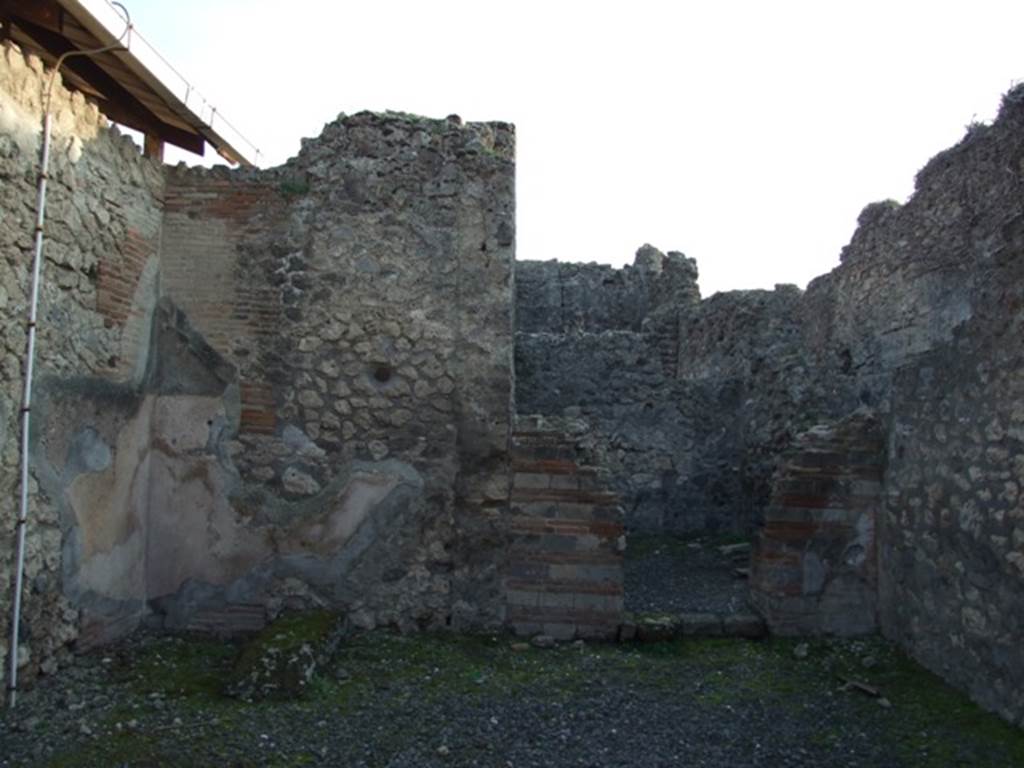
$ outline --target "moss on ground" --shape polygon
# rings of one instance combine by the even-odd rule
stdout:
[[[236,663],[236,667],[246,667],[256,662],[267,652],[271,650],[282,652],[296,651],[305,645],[316,646],[322,643],[340,623],[341,617],[328,611],[313,611],[283,616],[243,644]]]
[[[154,693],[169,696],[197,696],[208,698],[219,696],[224,681],[234,664],[238,654],[238,644],[201,638],[172,637],[149,639],[140,649],[120,654],[112,670],[113,681],[126,684],[135,692],[146,695]]]
[[[472,696],[480,693],[509,695],[526,686],[544,684],[549,691],[568,693],[579,685],[576,660],[566,651],[549,653],[530,647],[524,649],[504,636],[486,635],[469,636],[430,634],[406,636],[388,633],[374,633],[355,637],[334,656],[333,682],[320,683],[322,693],[345,703],[374,688],[404,686],[429,699],[438,696]]]
[[[608,686],[644,687],[678,699],[692,699],[712,721],[716,710],[755,704],[786,715],[811,712],[823,700],[838,702],[847,722],[854,720],[886,743],[888,751],[903,765],[928,768],[962,765],[1024,765],[1024,732],[985,712],[878,637],[855,641],[770,639],[758,642],[722,638],[686,639],[637,645],[564,645],[550,651],[523,645],[506,636],[402,635],[381,631],[356,635],[346,640],[300,702],[244,703],[220,695],[239,649],[231,644],[172,638],[148,641],[137,650],[123,655],[110,671],[111,685],[124,687],[127,703],[110,712],[99,728],[106,733],[59,755],[49,764],[55,768],[103,765],[194,767],[197,755],[230,757],[230,766],[247,766],[224,743],[225,734],[245,731],[251,721],[310,722],[327,713],[338,728],[366,702],[386,699],[399,713],[405,701],[516,699],[534,696],[565,701],[582,700]],[[430,726],[413,724],[390,734],[378,745],[384,754],[396,754],[431,735]],[[305,617],[279,628],[295,641],[324,632],[326,618]],[[809,746],[826,750],[842,742],[840,725],[823,722],[810,731]],[[318,764],[317,754],[299,752],[270,765],[293,766]],[[154,695],[166,701],[168,710],[155,715],[147,709]],[[852,679],[878,691],[878,698],[846,685]],[[144,720],[142,727],[126,727],[132,719]],[[170,717],[181,718],[176,726],[165,724]],[[807,654],[794,652],[803,643]]]

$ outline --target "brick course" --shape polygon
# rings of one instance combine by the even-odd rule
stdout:
[[[515,470],[511,491],[511,513],[506,522],[512,540],[505,570],[504,589],[507,606],[506,623],[518,634],[546,633],[561,638],[579,637],[612,639],[617,636],[624,612],[622,560],[620,541],[624,528],[617,495],[603,490],[597,468],[580,465],[574,458],[577,452],[572,440],[556,430],[518,429],[512,436],[512,465]],[[570,487],[563,487],[566,477],[578,480]]]

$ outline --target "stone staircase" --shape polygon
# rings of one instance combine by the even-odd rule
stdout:
[[[505,570],[506,623],[518,635],[546,634],[557,638],[617,639],[624,612],[622,552],[624,541],[623,513],[617,495],[607,491],[598,469],[581,463],[577,441],[539,417],[518,417],[511,448],[513,476],[509,523],[510,548]]]

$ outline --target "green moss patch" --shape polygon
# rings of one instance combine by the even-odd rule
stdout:
[[[537,649],[506,636],[404,635],[382,631],[347,636],[331,656],[322,658],[300,699],[249,701],[221,696],[239,658],[260,659],[267,648],[299,648],[335,631],[337,617],[315,614],[287,618],[241,649],[231,644],[181,639],[147,640],[109,666],[110,699],[118,704],[101,721],[91,719],[93,734],[82,739],[71,725],[56,723],[46,737],[63,749],[49,765],[70,768],[76,766],[325,765],[319,747],[331,733],[337,744],[369,744],[374,751],[368,765],[385,765],[396,756],[438,741],[445,726],[424,713],[445,711],[455,701],[460,710],[478,710],[485,725],[497,702],[556,704],[560,713],[580,710],[612,689],[653,706],[681,706],[685,717],[706,719],[709,724],[734,721],[738,713],[761,711],[786,724],[787,735],[826,763],[830,755],[849,760],[852,739],[868,739],[887,766],[1024,766],[1024,732],[983,711],[878,637],[855,641],[774,639],[755,642],[726,638],[686,638],[646,644],[562,644],[553,649]],[[472,743],[459,752],[460,765],[470,764],[477,748],[480,765],[494,762],[485,742]],[[736,738],[771,741],[773,733],[741,733]]]
[[[320,611],[286,616],[276,621],[244,644],[224,689],[229,695],[249,701],[267,699],[290,699],[305,695],[318,672],[330,659],[340,641],[343,630],[343,618],[330,612]]]
[[[211,697],[219,694],[238,654],[238,646],[233,642],[181,637],[146,638],[140,647],[126,649],[118,655],[112,673],[115,681],[125,683],[133,690],[141,694],[160,694],[166,696],[192,696]]]

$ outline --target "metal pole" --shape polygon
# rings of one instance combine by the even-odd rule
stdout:
[[[27,345],[22,404],[20,414],[22,423],[21,446],[20,502],[17,523],[17,544],[16,569],[12,621],[10,633],[8,690],[10,708],[15,707],[17,696],[18,655],[23,585],[30,471],[30,418],[39,294],[43,257],[43,236],[52,126],[51,103],[53,88],[63,62],[71,56],[94,55],[116,48],[131,28],[130,18],[126,9],[119,3],[113,2],[125,12],[126,27],[115,44],[92,50],[67,52],[60,56],[54,66],[43,101],[43,133],[37,203],[37,215],[34,234],[34,252],[29,313],[27,325]]]
[[[31,297],[27,325],[27,347],[21,412],[21,437],[22,441],[19,512],[17,522],[17,556],[13,614],[9,655],[9,706],[13,708],[16,704],[17,686],[19,630],[24,573],[25,544],[28,510],[29,468],[29,441],[31,402],[39,295],[43,248],[43,232],[50,151],[52,113],[47,109],[44,118],[41,163],[41,169],[38,182],[37,213],[34,236],[34,255],[31,288]]]

